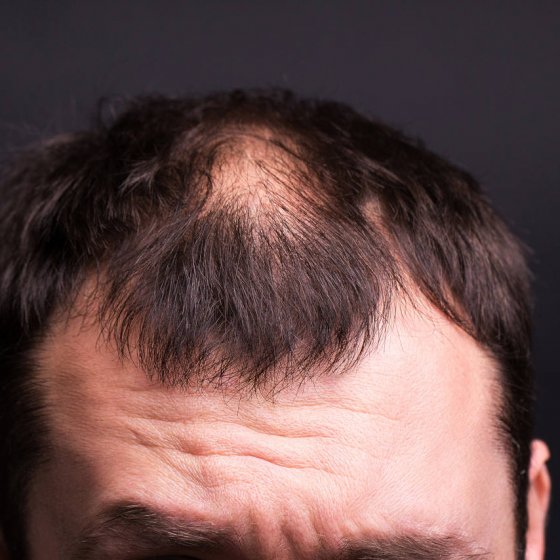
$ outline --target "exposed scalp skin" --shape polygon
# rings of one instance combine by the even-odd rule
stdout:
[[[527,522],[523,513],[532,416],[528,276],[521,246],[491,209],[473,178],[387,126],[365,118],[342,104],[299,99],[286,91],[219,94],[202,99],[153,97],[131,100],[115,118],[98,120],[90,131],[64,135],[37,146],[15,163],[4,182],[5,203],[0,210],[0,330],[3,382],[8,403],[1,423],[11,425],[22,413],[9,391],[20,391],[24,358],[56,314],[77,311],[73,303],[83,295],[95,303],[105,336],[115,342],[123,358],[136,360],[150,375],[169,385],[226,382],[228,377],[243,378],[250,388],[273,380],[280,386],[300,382],[309,370],[342,371],[379,340],[390,317],[392,299],[418,288],[432,303],[489,350],[503,369],[503,405],[498,415],[503,438],[512,456],[512,475],[518,494],[520,540]],[[21,474],[7,473],[5,479],[19,480],[1,503],[12,504],[26,484]],[[11,435],[13,456],[26,454],[27,441]],[[12,515],[7,507],[3,520]]]

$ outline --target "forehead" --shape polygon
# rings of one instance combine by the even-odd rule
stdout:
[[[63,471],[67,498],[58,512],[70,532],[78,530],[81,521],[111,500],[143,500],[176,513],[226,525],[267,547],[273,541],[290,535],[291,541],[310,542],[319,534],[339,538],[404,527],[435,529],[449,525],[494,545],[495,519],[504,518],[504,507],[512,508],[505,461],[497,443],[496,418],[498,397],[497,376],[493,362],[469,336],[426,305],[421,311],[401,304],[382,342],[351,370],[331,376],[327,375],[279,391],[249,394],[232,385],[218,389],[169,389],[152,382],[130,363],[121,362],[110,348],[100,343],[97,329],[70,321],[55,327],[40,351],[41,377],[45,386],[59,478]],[[513,543],[513,528],[505,516],[503,530]],[[267,530],[259,531],[266,518]]]

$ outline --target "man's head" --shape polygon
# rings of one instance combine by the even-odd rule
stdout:
[[[366,119],[339,103],[300,100],[286,93],[236,92],[199,99],[137,99],[107,124],[99,121],[91,131],[53,138],[23,155],[6,177],[0,214],[0,327],[2,460],[0,485],[3,531],[12,556],[19,558],[225,558],[466,558],[471,556],[540,559],[548,492],[545,444],[531,441],[533,410],[528,273],[521,247],[487,203],[473,178],[390,128]]]

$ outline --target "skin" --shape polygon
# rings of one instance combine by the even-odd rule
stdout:
[[[236,550],[225,555],[193,554],[189,558],[255,558],[284,560],[318,558],[317,549],[334,550],[343,539],[396,535],[400,532],[457,533],[494,559],[514,560],[513,492],[508,477],[507,457],[496,441],[495,412],[498,395],[494,362],[473,339],[420,299],[414,308],[401,301],[383,341],[355,367],[341,375],[323,376],[300,386],[286,388],[274,395],[241,393],[234,383],[223,389],[183,390],[166,388],[152,382],[131,363],[119,361],[111,347],[100,343],[97,327],[72,319],[55,324],[39,351],[40,375],[47,397],[54,456],[34,481],[30,501],[30,538],[33,560],[67,560],[72,543],[103,507],[115,501],[141,503],[186,520],[211,524],[236,535]],[[550,484],[545,463],[549,454],[543,442],[533,442],[527,560],[544,559],[544,527]],[[156,550],[149,558],[168,553]]]

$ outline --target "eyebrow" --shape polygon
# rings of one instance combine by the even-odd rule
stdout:
[[[228,558],[249,558],[241,549],[241,539],[233,533],[206,522],[192,521],[140,504],[123,502],[108,506],[83,530],[70,548],[68,556],[69,560],[98,560],[108,558],[129,559],[131,554],[172,555],[191,553],[221,555]],[[455,533],[436,534],[423,532],[408,531],[391,535],[384,535],[354,540],[344,540],[337,550],[321,550],[316,557],[323,560],[435,560],[492,560],[492,554]]]
[[[162,512],[145,505],[125,502],[111,505],[96,515],[93,521],[87,525],[70,548],[68,556],[70,560],[93,560],[109,558],[129,558],[131,551],[137,554],[169,554],[187,550],[200,553],[216,553],[237,548],[234,536],[208,522],[187,521],[174,515]]]
[[[342,555],[335,557],[344,560],[475,560],[491,560],[494,556],[488,551],[459,535],[453,533],[447,534],[439,534],[415,532],[378,537],[357,542],[347,543],[342,549]]]

